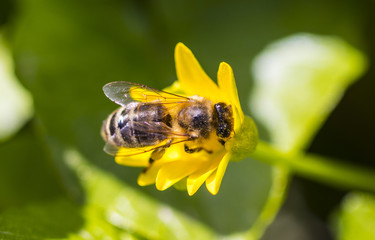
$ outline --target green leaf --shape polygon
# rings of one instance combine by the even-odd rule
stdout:
[[[139,239],[123,229],[117,227],[106,221],[105,213],[101,208],[91,205],[86,206],[81,212],[80,207],[65,198],[57,198],[46,201],[42,201],[15,208],[9,208],[0,213],[0,238],[6,240],[11,240],[15,239],[19,240],[40,239],[67,239],[71,240],[88,239],[101,239],[105,238],[118,239]]]
[[[106,220],[105,210],[104,212],[102,208],[92,205],[88,205],[83,208],[81,213],[85,221],[82,227],[74,232],[70,233],[67,239],[72,240],[82,240],[93,239],[91,240],[100,239],[111,239],[116,240],[125,239],[129,240],[144,239],[144,238],[140,236],[133,233],[132,234],[124,230],[113,225]]]
[[[336,223],[335,221],[337,238],[339,240],[349,240],[353,239],[370,240],[375,239],[375,196],[371,194],[355,192],[352,192],[345,197],[338,215],[336,217]]]
[[[86,209],[90,209],[94,208],[101,209],[103,218],[114,226],[127,231],[134,232],[148,239],[212,239],[215,233],[206,226],[179,212],[167,205],[159,203],[145,194],[132,188],[126,184],[123,184],[114,177],[92,166],[77,152],[73,150],[67,150],[65,157],[70,167],[75,170],[79,177],[86,193],[87,202],[86,203]],[[92,220],[88,219],[89,223]]]
[[[76,231],[83,222],[82,218],[79,214],[79,207],[75,205],[71,202],[63,198],[59,198],[52,200],[43,202],[33,203],[20,207],[7,209],[0,214],[0,238],[5,240],[20,239],[18,240],[39,239],[64,238],[68,237],[69,233]]]
[[[299,34],[279,41],[266,48],[254,61],[253,70],[255,80],[252,97],[250,103],[255,116],[267,129],[274,146],[283,152],[290,153],[285,156],[288,161],[283,162],[290,164],[293,157],[307,146],[330,112],[340,99],[346,88],[365,70],[365,59],[359,52],[337,38],[329,37],[322,37],[306,34]],[[261,216],[268,215],[269,221],[256,225],[252,232],[260,232],[259,236],[264,228],[275,216],[286,192],[286,182],[274,177],[273,182],[274,189],[281,189],[278,193],[280,197],[266,206]],[[257,151],[252,155],[259,160],[266,159],[270,162],[283,164],[281,160],[277,158],[277,154],[272,154],[275,149],[268,149],[264,151],[264,145],[261,141],[258,148],[262,147],[261,152]],[[275,165],[275,170],[279,170],[284,179],[288,179],[289,171]],[[308,170],[306,175],[313,174],[318,168]],[[294,170],[303,170],[303,168],[292,168],[299,165],[288,165]]]
[[[307,34],[297,34],[274,43],[266,49],[256,58],[252,68],[255,79],[254,91],[251,101],[253,111],[269,131],[272,143],[281,150],[287,152],[294,152],[305,148],[309,143],[328,115],[333,109],[341,98],[346,88],[356,80],[365,70],[366,62],[363,55],[358,51],[340,39],[333,37],[324,37]]]
[[[1,156],[0,169],[0,238],[5,240],[20,239],[51,239],[95,239],[107,237],[112,237],[112,239],[136,239],[134,236],[119,228],[115,227],[105,220],[104,211],[96,206],[88,205],[81,210],[81,206],[76,204],[66,195],[66,191],[62,188],[58,174],[51,161],[45,151],[43,144],[44,139],[39,137],[40,133],[36,123],[34,121],[29,123],[15,136],[8,141],[0,145],[0,152]]]

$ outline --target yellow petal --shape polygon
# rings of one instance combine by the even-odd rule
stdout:
[[[165,140],[156,145],[148,146],[140,148],[126,148],[124,147],[120,148],[116,154],[115,160],[118,164],[123,165],[137,167],[145,167],[149,166],[149,160],[151,156],[152,151],[158,147],[166,145],[167,140]],[[167,149],[166,148],[165,156],[157,162],[164,161],[164,162],[177,160],[181,151],[183,151],[183,145],[179,144],[176,144]]]
[[[161,191],[166,189],[173,185],[175,183],[179,181],[193,172],[200,166],[199,161],[197,162],[195,158],[194,161],[184,161],[184,160],[172,162],[163,165],[159,171],[156,178],[156,188]]]
[[[235,129],[239,129],[244,120],[244,114],[243,114],[239,99],[236,85],[235,80],[233,73],[233,71],[230,65],[224,62],[222,62],[219,67],[218,74],[218,84],[220,89],[225,96],[228,100],[234,109],[234,111],[235,117],[239,117],[240,122],[235,121]]]
[[[210,175],[206,181],[206,186],[208,190],[211,194],[215,195],[218,193],[222,180],[223,177],[229,161],[230,159],[230,155],[228,152],[221,161],[217,169]]]
[[[177,76],[182,89],[189,95],[197,95],[212,99],[216,97],[220,97],[219,89],[215,83],[210,79],[201,67],[199,63],[196,59],[192,52],[182,43],[177,43],[175,51],[175,59]]]
[[[162,165],[163,164],[158,164],[154,163],[148,168],[143,171],[139,176],[137,181],[138,185],[143,186],[154,184],[156,181],[156,177]]]
[[[204,182],[216,169],[215,168],[210,170],[209,170],[202,174],[203,173],[200,173],[194,174],[188,177],[187,182],[187,189],[189,196],[191,196],[196,193],[196,192]]]
[[[188,194],[191,196],[195,193],[206,180],[217,168],[219,164],[223,157],[223,154],[218,154],[215,159],[213,155],[211,160],[202,164],[200,168],[189,176],[187,180],[187,186]]]
[[[138,180],[138,185],[143,186],[154,184],[156,181],[157,176],[159,171],[165,164],[176,161],[179,159],[175,156],[171,158],[169,156],[174,155],[175,151],[175,146],[174,146],[169,149],[163,157],[164,158],[155,161],[139,175]],[[172,152],[172,154],[169,153]]]
[[[182,88],[180,82],[177,80],[173,82],[172,85],[169,86],[163,89],[163,91],[176,94],[183,96],[189,96],[186,93]]]
[[[139,154],[132,156],[121,156],[124,155],[128,155],[130,154],[128,148],[120,148],[117,153],[115,159],[115,160],[118,164],[123,165],[137,167],[145,167],[149,165],[149,163],[150,153],[145,153]]]

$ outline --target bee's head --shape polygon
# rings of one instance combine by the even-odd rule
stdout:
[[[233,131],[234,126],[233,121],[233,113],[231,105],[227,105],[226,103],[220,102],[214,105],[214,114],[216,121],[217,119],[216,126],[216,133],[217,135],[220,139],[224,140],[228,139]]]

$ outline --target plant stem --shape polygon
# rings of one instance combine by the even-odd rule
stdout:
[[[252,240],[255,239],[260,239],[269,225],[272,223],[284,201],[287,191],[289,184],[290,177],[289,170],[284,167],[273,167],[273,180],[267,200],[260,215],[252,226],[244,235],[244,239]]]
[[[289,168],[294,173],[307,178],[327,184],[346,189],[356,189],[375,192],[375,170],[363,168],[324,157],[311,154],[305,154],[301,153],[295,154],[286,154],[278,151],[273,147],[266,143],[261,141],[258,145],[256,151],[251,156],[252,158],[274,165],[283,165]]]

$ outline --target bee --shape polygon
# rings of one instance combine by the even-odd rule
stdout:
[[[128,154],[121,154],[122,157],[132,156],[148,152],[151,152],[150,163],[161,158],[167,148],[173,144],[184,143],[184,149],[186,153],[192,153],[204,151],[210,154],[214,151],[209,149],[209,145],[205,146],[204,142],[212,138],[221,145],[225,145],[226,141],[231,138],[234,132],[233,114],[232,107],[223,102],[213,103],[204,97],[196,96],[187,97],[159,90],[140,84],[120,81],[108,83],[103,88],[105,95],[111,100],[121,106],[121,107],[108,116],[108,118],[103,122],[101,134],[106,143],[103,151],[115,156],[120,148],[128,148]]]

